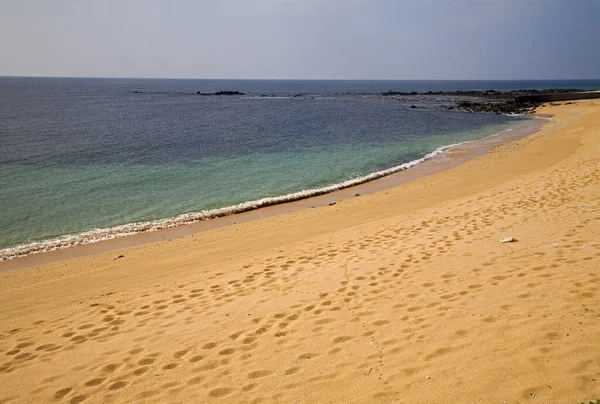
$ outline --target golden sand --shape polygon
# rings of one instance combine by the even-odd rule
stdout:
[[[299,211],[165,241],[0,273],[0,403],[222,402],[341,403],[575,403],[600,397],[600,101],[579,101],[574,104],[542,108],[542,113],[555,114],[555,120],[534,134],[451,169],[380,192],[343,201],[334,206]],[[519,242],[502,244],[500,238],[516,237]]]

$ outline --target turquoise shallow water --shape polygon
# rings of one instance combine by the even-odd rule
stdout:
[[[125,84],[119,81],[55,81],[48,79],[31,83],[0,78],[0,85],[12,99],[10,103],[4,99],[0,109],[0,208],[0,248],[5,256],[39,251],[150,229],[152,225],[131,225],[132,223],[158,221],[163,228],[191,219],[183,214],[224,208],[247,202],[326,187],[420,159],[440,146],[477,139],[503,131],[521,122],[523,118],[443,111],[438,103],[423,103],[415,110],[404,103],[371,96],[330,93],[310,93],[294,97],[196,97],[174,89],[156,93],[135,93],[135,88],[152,88],[152,83]],[[189,92],[205,90],[202,83],[191,83]],[[41,243],[15,252],[6,248]],[[71,238],[61,242],[47,242],[67,235]]]
[[[14,164],[2,167],[2,178],[10,178],[12,192],[0,194],[0,202],[12,215],[2,215],[2,248],[98,228],[104,228],[134,222],[168,218],[184,213],[225,207],[262,198],[288,194],[302,190],[319,188],[357,177],[421,157],[443,144],[454,144],[505,130],[509,124],[494,124],[473,131],[445,134],[420,139],[410,142],[386,142],[290,153],[251,154],[224,158],[204,158],[184,164],[99,164],[40,167],[35,165]]]

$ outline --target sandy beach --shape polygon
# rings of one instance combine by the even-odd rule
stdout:
[[[531,136],[496,147],[484,155],[447,170],[368,195],[343,200],[335,205],[306,209],[175,238],[0,273],[0,403],[124,403],[128,402],[321,403],[574,403],[600,398],[600,100],[541,107],[538,113],[554,115],[553,121]],[[517,243],[499,243],[504,237],[516,237]]]

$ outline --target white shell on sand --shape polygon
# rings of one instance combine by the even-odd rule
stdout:
[[[500,243],[506,243],[517,242],[518,240],[517,238],[513,237],[508,237],[500,240]]]

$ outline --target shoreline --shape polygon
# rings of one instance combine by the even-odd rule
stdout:
[[[542,111],[555,117],[539,131],[455,166],[378,192],[311,209],[304,209],[166,240],[0,273],[3,287],[0,293],[0,400],[11,404],[37,402],[78,403],[112,402],[307,402],[390,403],[407,402],[586,402],[600,398],[598,383],[600,334],[600,240],[600,185],[597,129],[600,125],[600,101],[582,101],[572,105],[542,106]],[[512,236],[519,241],[503,244],[499,240]]]
[[[551,116],[537,113],[532,119],[514,123],[514,127],[476,140],[441,146],[421,158],[339,183],[316,189],[304,190],[291,194],[251,201],[232,206],[204,211],[193,212],[154,221],[129,223],[108,228],[91,230],[80,233],[7,248],[0,250],[0,272],[13,270],[71,258],[80,257],[106,251],[175,238],[185,237],[190,234],[304,209],[333,204],[346,199],[394,187],[408,181],[448,169],[469,160],[480,156],[499,145],[528,136],[538,131],[551,120]]]

